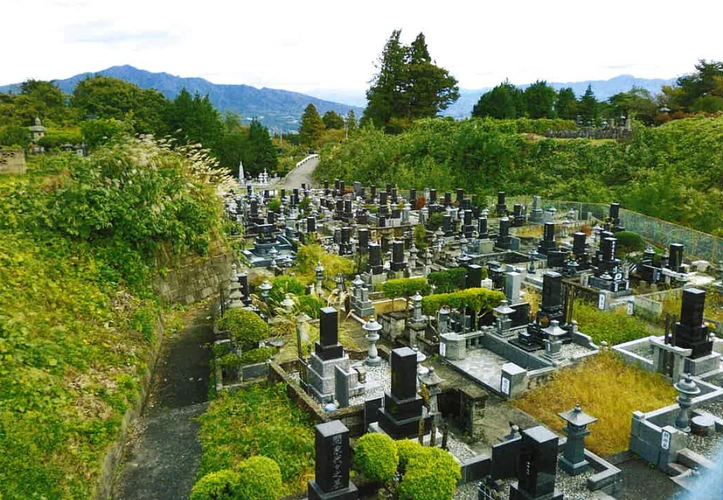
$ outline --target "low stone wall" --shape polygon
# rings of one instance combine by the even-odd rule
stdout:
[[[158,269],[168,269],[153,279],[153,289],[165,303],[179,303],[188,305],[207,298],[219,292],[220,287],[226,289],[229,283],[232,264],[235,260],[233,252],[219,241],[213,241],[210,246],[208,256],[191,256],[184,258],[179,258],[171,253],[166,249],[159,250],[156,259]]]
[[[140,416],[147,402],[152,378],[161,349],[165,332],[165,327],[159,314],[155,329],[155,342],[149,354],[147,367],[140,381],[140,396],[134,405],[126,411],[122,419],[120,434],[115,442],[107,449],[102,463],[100,475],[92,496],[93,500],[106,500],[112,497],[114,482],[122,460],[128,438],[128,431],[130,424]]]

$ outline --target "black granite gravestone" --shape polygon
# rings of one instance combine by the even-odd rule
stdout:
[[[452,236],[454,229],[452,218],[452,216],[448,214],[442,215],[442,230],[445,236]]]
[[[500,219],[499,226],[499,232],[498,237],[495,243],[498,248],[506,249],[510,249],[511,243],[510,231],[511,223],[510,219],[506,216],[504,216]]]
[[[488,230],[488,220],[486,217],[482,217],[478,219],[478,237],[481,239],[486,239],[489,237]]]
[[[545,223],[543,231],[543,239],[538,245],[538,251],[540,254],[547,255],[551,251],[556,249],[555,236],[555,223]]]
[[[444,205],[447,206],[451,205],[452,201],[452,196],[451,192],[445,192],[444,195]]]
[[[498,216],[502,216],[507,214],[506,199],[506,193],[503,191],[498,191],[498,200],[496,208],[496,212]]]
[[[314,216],[310,216],[308,217],[307,218],[307,233],[311,233],[316,231],[316,219]]]
[[[379,244],[375,243],[369,243],[369,270],[373,275],[377,275],[382,274],[383,270],[382,252]]]
[[[675,346],[692,350],[691,358],[695,359],[712,354],[713,343],[708,334],[708,328],[704,323],[704,313],[706,292],[696,288],[685,288],[683,292],[680,320],[675,326]]]
[[[318,424],[315,429],[315,479],[308,484],[308,500],[356,500],[358,496],[358,491],[355,485],[349,480],[350,460],[349,430],[339,419],[334,421]]]
[[[562,500],[563,495],[555,489],[555,480],[557,471],[558,437],[544,426],[537,426],[523,431],[521,440],[517,471],[517,482],[512,484],[510,488],[510,500]]]
[[[393,350],[391,356],[391,392],[385,395],[385,404],[383,409],[379,410],[379,424],[382,430],[395,439],[399,439],[418,435],[419,424],[422,414],[423,399],[417,394],[417,353],[408,347],[404,347]],[[431,420],[425,423],[425,427],[431,426]]]
[[[400,271],[406,268],[406,263],[404,257],[404,242],[396,240],[392,242],[392,254],[391,271]]]
[[[413,188],[411,190],[410,188],[409,201],[412,210],[416,210],[420,207],[417,206],[417,190]]]
[[[323,360],[327,360],[341,358],[343,355],[343,347],[338,341],[338,313],[336,309],[332,307],[325,307],[320,309],[320,340],[315,343],[315,353]]]
[[[457,188],[456,191],[456,202],[460,205],[462,204],[464,197],[464,189],[460,188]]]
[[[478,288],[481,286],[482,274],[482,267],[478,265],[474,264],[470,264],[467,268],[466,272],[465,285],[466,288]]]
[[[437,201],[437,193],[436,189],[430,189],[429,194],[430,192],[430,204],[436,203]]]
[[[681,272],[683,261],[683,256],[684,248],[683,244],[677,243],[671,243],[669,246],[669,260],[668,265],[671,270],[675,272]]]
[[[365,228],[359,228],[357,232],[358,240],[358,247],[360,254],[365,255],[367,251],[369,243],[369,230]]]

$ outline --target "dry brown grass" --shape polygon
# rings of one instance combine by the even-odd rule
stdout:
[[[522,399],[514,401],[514,405],[538,419],[543,424],[557,431],[561,431],[565,423],[556,413],[569,410],[579,403],[585,412],[597,418],[598,422],[590,426],[591,434],[586,440],[586,447],[603,456],[627,450],[631,425],[632,411],[639,410],[645,412],[675,403],[676,392],[671,384],[660,376],[627,365],[616,355],[606,351],[577,366],[559,371],[550,382],[532,391]]]

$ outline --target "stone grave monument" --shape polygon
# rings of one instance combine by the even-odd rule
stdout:
[[[558,437],[544,426],[537,426],[522,431],[517,471],[517,481],[510,486],[510,500],[562,500],[563,496],[555,487],[557,469]]]
[[[320,340],[315,343],[315,350],[311,355],[308,370],[308,384],[312,395],[319,401],[323,403],[332,402],[334,398],[335,386],[335,367],[339,365],[345,372],[349,372],[350,360],[343,347],[338,341],[338,311],[332,307],[323,307],[320,313]]]
[[[423,400],[417,393],[417,353],[409,347],[394,349],[391,354],[391,393],[385,393],[385,401],[384,408],[379,410],[379,427],[394,439],[402,439],[417,436],[423,411]]]
[[[350,458],[349,430],[339,419],[319,424],[315,427],[315,479],[308,482],[308,500],[356,500],[359,494],[357,488],[349,478]]]

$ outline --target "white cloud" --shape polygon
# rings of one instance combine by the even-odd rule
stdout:
[[[13,21],[4,23],[0,38],[3,55],[0,83],[9,83],[31,78],[61,78],[120,64],[186,76],[200,76],[217,83],[240,83],[302,91],[317,88],[363,90],[374,73],[373,63],[392,30],[400,27],[407,42],[422,30],[425,34],[433,57],[456,76],[464,89],[493,85],[508,77],[513,83],[527,83],[539,78],[555,82],[607,78],[626,72],[641,77],[672,77],[692,70],[697,58],[723,60],[723,48],[715,30],[700,25],[703,21],[723,18],[723,4],[695,0],[669,7],[666,2],[609,0],[593,6],[590,2],[521,0],[515,2],[419,1],[372,0],[360,2],[278,0],[274,2],[250,2],[226,0],[35,0],[4,0],[3,17]]]

